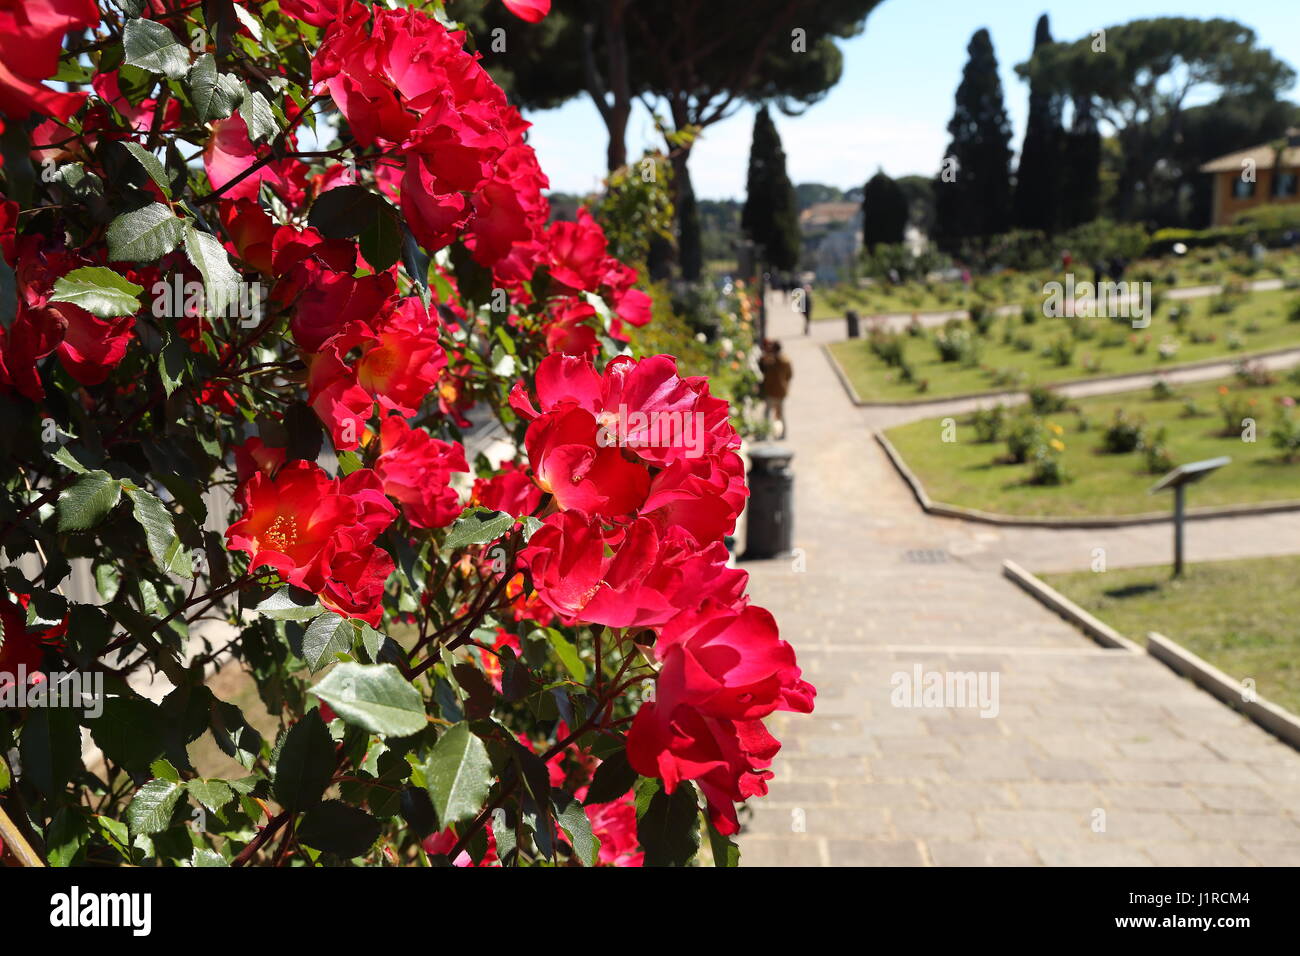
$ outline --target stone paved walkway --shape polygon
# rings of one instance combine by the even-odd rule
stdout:
[[[788,410],[796,480],[795,558],[747,563],[754,600],[773,611],[819,693],[815,715],[777,715],[770,726],[784,744],[769,797],[756,801],[740,842],[745,865],[1051,865],[1300,864],[1300,755],[1145,655],[1102,649],[1001,577],[1000,562],[1009,556],[1032,570],[1087,566],[1093,546],[1107,546],[1111,565],[1157,561],[1168,555],[1168,528],[1156,527],[1077,532],[1000,529],[924,515],[869,434],[872,410],[854,408],[819,350],[831,329],[804,339],[798,319],[774,297],[770,309],[771,333],[782,339],[796,370]],[[973,708],[892,706],[893,676],[918,666],[925,672],[982,672],[999,676],[998,714],[982,719]],[[1214,539],[1242,539],[1240,522],[1216,531],[1197,521],[1188,540],[1193,560],[1215,553]],[[1257,554],[1300,550],[1300,540],[1264,533],[1279,520],[1273,515],[1257,526],[1265,538]]]

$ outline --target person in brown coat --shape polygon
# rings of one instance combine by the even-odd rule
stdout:
[[[789,384],[793,374],[793,368],[788,358],[783,354],[780,342],[773,340],[765,343],[762,356],[758,362],[762,378],[760,389],[765,403],[765,418],[769,420],[774,418],[780,423],[781,429],[779,437],[784,440],[789,430],[784,415],[783,405],[789,389]]]

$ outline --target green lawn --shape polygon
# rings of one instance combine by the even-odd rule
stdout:
[[[845,309],[855,309],[865,317],[876,314],[943,312],[966,309],[972,302],[983,299],[994,307],[1010,304],[1030,304],[1041,301],[1044,282],[1062,277],[1053,270],[1022,272],[1008,270],[996,275],[977,277],[969,289],[960,282],[909,282],[895,287],[881,282],[866,288],[843,284],[825,289],[820,299],[814,301],[815,320],[842,320]],[[1136,262],[1125,277],[1135,281],[1151,281],[1156,288],[1214,285],[1233,280],[1249,281],[1300,276],[1300,257],[1288,250],[1271,250],[1259,264],[1240,253],[1225,255],[1217,249],[1207,249],[1180,257],[1172,255]],[[1091,279],[1093,273],[1087,264],[1075,264],[1076,280]]]
[[[998,317],[986,337],[976,337],[978,353],[965,361],[941,361],[932,330],[901,337],[905,359],[912,369],[911,381],[872,352],[867,338],[833,343],[830,348],[862,401],[906,402],[948,396],[1019,389],[1030,385],[1079,380],[1094,376],[1152,371],[1209,359],[1234,359],[1300,344],[1300,322],[1288,321],[1287,314],[1300,293],[1285,290],[1246,294],[1229,314],[1213,313],[1214,296],[1161,306],[1148,328],[1135,331],[1128,320],[1097,318],[1077,320],[1077,333],[1068,319],[1039,317],[1030,325],[1017,316]],[[1058,342],[1073,350],[1066,364],[1045,352]],[[1166,342],[1177,346],[1173,355],[1162,359],[1159,348]],[[1170,316],[1173,304],[1187,313],[1177,324]]]
[[[1300,715],[1300,587],[1300,555],[1191,564],[1183,580],[1171,582],[1168,566],[1092,571],[1040,576],[1051,586],[1128,637],[1144,646],[1147,632],[1156,631],[1187,648],[1237,680],[1252,678],[1260,695]]]
[[[956,422],[956,442],[943,442],[943,418],[931,418],[896,427],[885,432],[935,501],[1010,515],[1071,517],[1132,514],[1171,508],[1169,495],[1151,496],[1147,492],[1158,476],[1147,471],[1144,453],[1108,454],[1098,450],[1116,409],[1122,406],[1131,417],[1141,416],[1149,430],[1167,428],[1167,449],[1175,464],[1224,455],[1232,456],[1233,463],[1189,490],[1190,507],[1300,499],[1300,461],[1284,463],[1268,434],[1278,415],[1276,396],[1300,396],[1300,384],[1286,378],[1271,387],[1243,388],[1233,382],[1227,400],[1243,402],[1258,425],[1255,443],[1220,435],[1226,424],[1219,410],[1218,382],[1179,387],[1172,399],[1156,400],[1150,389],[1077,400],[1071,410],[1047,416],[1046,420],[1064,428],[1062,461],[1071,480],[1059,486],[1029,484],[1031,465],[1003,463],[1008,450],[1003,442],[979,443],[969,417]],[[1191,399],[1201,412],[1199,417],[1183,417],[1185,399]],[[1007,420],[1028,412],[1008,408]]]

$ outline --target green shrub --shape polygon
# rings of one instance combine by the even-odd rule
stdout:
[[[1132,452],[1141,446],[1144,431],[1141,419],[1130,418],[1124,408],[1117,408],[1113,419],[1103,435],[1103,451],[1112,454],[1124,454]]]
[[[1000,403],[990,408],[977,408],[972,415],[971,422],[975,432],[977,441],[981,443],[992,443],[1000,440],[1006,421],[1006,408]]]
[[[1030,406],[1035,415],[1041,416],[1064,411],[1068,406],[1068,399],[1049,387],[1034,385],[1028,391],[1028,398]]]

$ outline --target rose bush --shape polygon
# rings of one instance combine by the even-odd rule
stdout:
[[[815,697],[770,614],[747,601],[745,572],[729,566],[726,545],[746,499],[740,444],[727,403],[667,355],[631,355],[628,332],[649,322],[652,302],[589,212],[553,223],[526,126],[437,1],[399,9],[352,0],[114,0],[0,2],[0,416],[0,534],[5,592],[0,612],[0,839],[57,865],[688,864],[704,842],[718,865],[736,864],[737,805],[765,792],[778,744],[762,723],[774,711],[810,712]],[[494,417],[513,441],[514,456],[475,450],[465,429]],[[546,0],[506,0],[520,18],[544,18]],[[75,679],[90,695],[55,706],[53,690]]]

